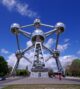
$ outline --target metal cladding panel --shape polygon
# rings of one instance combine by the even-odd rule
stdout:
[[[42,30],[38,29],[34,30],[34,32],[32,34],[32,36],[40,35],[44,37],[44,32]]]
[[[11,28],[20,28],[20,25],[16,23],[13,23],[11,26]]]
[[[61,27],[65,28],[65,27],[64,23],[60,22],[59,21],[56,25],[56,27]]]

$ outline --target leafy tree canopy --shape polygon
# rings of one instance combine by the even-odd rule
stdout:
[[[0,55],[0,76],[5,76],[8,72],[8,67],[7,63],[2,55],[1,57]]]

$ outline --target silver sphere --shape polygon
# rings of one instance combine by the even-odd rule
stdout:
[[[58,27],[64,27],[65,29],[65,27],[64,23],[60,22],[59,22],[55,25]]]
[[[41,23],[40,19],[35,19],[34,21],[34,25],[36,28],[40,28],[40,23]]]
[[[59,33],[60,33],[64,32],[65,27],[64,23],[60,22],[58,22],[55,27],[57,28]]]
[[[36,42],[37,38],[42,42],[44,42],[45,36],[43,31],[39,29],[38,29],[34,30],[34,32],[32,34],[32,41],[33,43]]]
[[[34,25],[36,23],[40,23],[40,19],[35,19],[34,21]]]
[[[60,51],[56,50],[53,52],[53,57],[56,58],[58,58],[60,55]]]
[[[15,54],[18,59],[22,58],[22,53],[18,52]]]
[[[13,23],[11,26],[11,32],[14,34],[18,34],[18,29],[20,29],[20,25],[16,23]]]

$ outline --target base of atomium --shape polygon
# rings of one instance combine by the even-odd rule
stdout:
[[[30,70],[33,72],[48,72],[50,70],[48,68],[36,67],[35,67]]]

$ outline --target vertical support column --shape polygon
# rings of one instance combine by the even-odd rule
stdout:
[[[20,60],[22,57],[22,53],[20,52],[18,52],[14,55],[16,55],[17,61],[13,68],[11,72],[12,73],[10,74],[15,76],[16,75],[16,71],[18,67]]]
[[[41,72],[44,68],[44,64],[42,63],[44,63],[44,59],[42,49],[42,43],[40,42],[35,42],[35,46],[34,55],[35,60],[33,64],[33,67],[35,68],[32,68],[32,72],[38,72],[38,77],[41,77]],[[34,67],[34,65],[35,65],[35,66]]]
[[[15,76],[16,75],[16,71],[18,67],[20,60],[21,59],[17,59],[17,61],[12,71],[11,70],[11,75]]]
[[[20,60],[22,57],[22,53],[20,51],[20,46],[19,41],[18,30],[16,29],[12,29],[15,30],[15,33],[17,46],[18,51],[15,55],[17,59],[17,61],[13,68],[11,72],[12,73],[10,74],[15,76],[16,74],[16,70],[18,67]]]
[[[58,72],[62,74],[62,76],[64,72],[63,71],[62,65],[61,64],[59,58],[55,58],[58,70]]]
[[[59,41],[59,37],[60,33],[58,31],[56,41],[56,45],[55,50],[53,55],[55,59],[57,66],[59,75],[61,74],[63,77],[64,75],[64,71],[60,62],[59,57],[60,54],[58,50],[57,52],[58,43]],[[61,80],[61,77],[59,76],[60,78]]]
[[[42,60],[40,60],[41,58],[44,62],[43,52],[42,49],[41,45],[42,47],[41,42],[36,42],[35,45],[35,53],[34,54],[35,58],[38,62]]]

